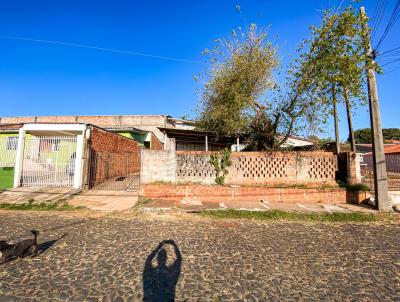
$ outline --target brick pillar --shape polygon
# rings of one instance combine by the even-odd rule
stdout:
[[[347,183],[350,184],[354,184],[358,183],[357,178],[357,157],[355,152],[348,152],[346,153],[347,157]]]

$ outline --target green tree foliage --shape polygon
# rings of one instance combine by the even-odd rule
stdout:
[[[304,94],[320,105],[318,112],[319,118],[316,119],[321,122],[325,122],[328,115],[332,110],[337,101],[345,103],[347,111],[349,131],[351,138],[353,133],[352,124],[351,108],[366,104],[365,85],[365,72],[364,67],[365,63],[364,44],[361,28],[360,19],[354,9],[350,7],[341,12],[335,12],[325,11],[322,20],[321,26],[317,27],[311,27],[311,38],[304,41],[300,49],[302,53],[297,61],[297,69],[294,74],[302,84],[301,88]]]
[[[233,32],[231,39],[218,39],[214,48],[204,52],[210,57],[211,69],[206,75],[207,81],[204,86],[199,119],[199,127],[229,136],[233,136],[246,131],[251,118],[252,114],[265,108],[258,100],[266,90],[274,87],[273,73],[279,63],[276,54],[276,49],[266,39],[266,33],[257,34],[256,25],[252,25],[248,34]]]
[[[244,132],[250,135],[247,144],[249,149],[256,150],[278,149],[296,128],[296,124],[308,111],[309,104],[304,102],[299,94],[287,94],[273,97],[273,93],[277,94],[280,90],[274,80],[274,73],[279,66],[276,49],[268,40],[265,32],[258,32],[256,27],[253,23],[248,32],[233,33],[231,39],[217,39],[215,48],[204,51],[210,57],[211,69],[204,76],[206,80],[202,93],[202,98],[199,110],[198,127],[204,130],[213,131],[224,136],[236,136]]]
[[[369,128],[362,128],[364,129],[359,129],[354,131],[354,135],[356,143],[361,144],[371,144],[372,142],[372,138],[371,129]],[[400,128],[384,128],[383,130],[382,128],[383,137],[385,141],[392,140],[400,140]]]
[[[231,152],[229,149],[225,148],[226,149],[222,150],[218,153],[212,153],[210,157],[210,162],[213,166],[216,173],[216,175],[215,182],[220,185],[223,185],[225,182],[225,178],[228,173],[228,167],[232,166],[231,157]]]

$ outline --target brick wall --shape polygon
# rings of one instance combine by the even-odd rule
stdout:
[[[154,150],[163,150],[163,145],[159,139],[152,133],[151,134],[151,149]]]
[[[160,200],[170,200],[179,201],[186,198],[194,198],[199,199],[204,202],[219,202],[240,201],[252,201],[263,200],[271,202],[276,202],[295,203],[299,202],[312,203],[346,203],[346,192],[343,188],[331,189],[309,189],[287,188],[253,187],[240,187],[218,186],[194,185],[155,184],[147,184],[141,186],[140,195],[144,197]]]
[[[140,171],[140,161],[141,149],[138,143],[131,139],[103,130],[96,127],[92,127],[92,132],[90,148],[89,175],[89,186],[92,187],[110,178],[132,174]]]
[[[0,130],[3,130],[5,132],[8,130],[20,130],[18,129],[22,127],[22,124],[0,124]]]

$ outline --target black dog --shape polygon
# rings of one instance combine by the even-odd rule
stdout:
[[[22,258],[32,254],[32,256],[36,255],[38,250],[37,239],[39,232],[38,230],[31,230],[32,234],[34,235],[34,239],[26,239],[18,242],[14,244],[9,244],[5,241],[0,241],[0,263],[4,263],[9,261],[15,258]]]

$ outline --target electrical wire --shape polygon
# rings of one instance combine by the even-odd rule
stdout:
[[[400,58],[396,58],[398,59],[393,60],[382,65],[382,67],[392,64],[396,62],[400,61]]]
[[[4,35],[0,35],[0,38],[4,39],[8,39],[26,41],[44,43],[50,44],[67,46],[84,48],[110,52],[129,55],[136,56],[146,57],[151,58],[165,60],[180,62],[188,63],[203,64],[202,62],[191,60],[179,58],[163,56],[156,55],[139,52],[120,50],[109,48],[99,47],[90,45],[74,43],[70,43],[57,41],[38,39],[23,37],[10,36]]]
[[[384,1],[378,1],[377,4],[375,14],[375,16],[373,20],[372,31],[372,35],[371,39],[375,39],[374,38],[378,30],[382,20],[383,15],[384,16],[388,1],[386,0],[382,0]]]
[[[375,48],[375,50],[379,50],[380,47],[390,31],[393,27],[395,23],[396,23],[400,16],[400,0],[397,0],[397,1],[392,13],[387,25],[384,31]]]
[[[400,50],[400,46],[383,52],[382,53],[378,53],[378,56],[384,56],[384,55],[392,53]]]

